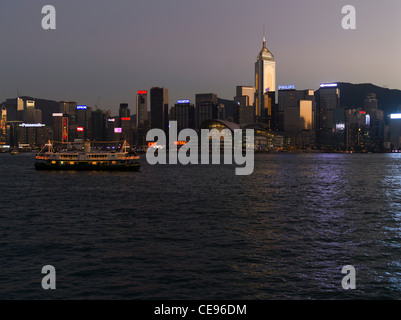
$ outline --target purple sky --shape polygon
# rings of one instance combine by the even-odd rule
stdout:
[[[401,89],[401,18],[401,0],[362,0],[344,1],[322,0],[146,0],[85,0],[81,1],[3,0],[0,4],[0,45],[1,51],[0,88],[0,101],[17,96],[17,86],[21,94],[47,99],[76,101],[80,104],[94,105],[100,96],[99,107],[117,112],[120,103],[127,102],[134,112],[136,90],[148,90],[154,86],[164,86],[170,90],[170,106],[178,99],[194,99],[195,93],[216,92],[220,98],[233,99],[236,85],[254,85],[254,63],[262,45],[263,24],[266,28],[268,47],[275,56],[277,64],[277,81],[279,85],[295,84],[298,89],[317,89],[321,82],[340,81],[358,83],[368,82],[394,89]],[[48,4],[55,6],[57,14],[57,30],[47,31],[41,29],[42,7]],[[342,30],[342,7],[348,4],[355,5],[357,13],[357,30]]]

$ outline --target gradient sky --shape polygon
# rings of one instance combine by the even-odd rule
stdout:
[[[2,0],[0,4],[0,102],[17,96],[17,86],[20,94],[46,99],[76,101],[80,104],[94,105],[100,96],[99,107],[117,112],[120,103],[129,103],[131,110],[136,111],[135,95],[137,90],[148,90],[154,86],[163,86],[169,89],[171,106],[178,99],[194,99],[195,93],[216,92],[220,98],[233,99],[236,85],[254,85],[254,64],[262,45],[263,25],[266,25],[267,45],[277,59],[277,85],[295,84],[298,89],[317,89],[320,83],[339,81],[357,83],[369,83],[401,90],[401,0],[395,0],[301,0],[113,0],[34,0]],[[355,5],[357,13],[357,30],[342,30],[342,7],[348,4]],[[49,31],[42,30],[42,7],[48,4],[55,6],[57,14],[57,29]]]

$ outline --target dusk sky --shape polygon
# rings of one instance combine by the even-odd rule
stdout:
[[[1,58],[0,81],[0,102],[17,96],[17,87],[20,94],[44,99],[73,101],[93,106],[100,96],[99,107],[116,113],[120,103],[129,103],[131,112],[135,113],[136,90],[148,90],[156,85],[169,88],[170,106],[178,99],[194,99],[196,93],[214,92],[223,99],[234,99],[236,85],[254,85],[254,63],[262,46],[263,26],[266,26],[267,46],[277,59],[277,85],[295,84],[297,89],[318,89],[320,82],[334,82],[371,83],[393,89],[401,89],[401,18],[401,0],[355,0],[351,1],[315,0],[150,0],[143,1],[127,0],[55,0],[49,1],[33,0],[2,0],[0,4],[0,36]],[[342,30],[342,7],[349,4],[355,6],[357,15],[357,30]],[[56,7],[56,30],[43,30],[40,23],[45,15],[40,12],[45,4]]]

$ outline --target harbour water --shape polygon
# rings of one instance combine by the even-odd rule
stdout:
[[[0,155],[0,299],[128,299],[132,300],[155,299],[250,299],[254,300],[293,299],[401,299],[401,154],[255,154],[255,170],[251,176],[235,176],[235,165],[207,166],[151,166],[143,159],[141,172],[42,172],[34,171],[34,154]],[[45,264],[56,267],[57,290],[42,290],[42,268]],[[342,268],[347,265],[355,266],[357,290],[342,289]]]

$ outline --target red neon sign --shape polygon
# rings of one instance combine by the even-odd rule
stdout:
[[[138,91],[137,94],[140,95],[147,95],[147,91]]]
[[[367,114],[367,112],[365,111],[360,111],[360,114]]]
[[[132,119],[129,117],[125,117],[120,119],[122,120],[120,121],[129,121]]]
[[[82,127],[77,127],[77,132],[84,132],[84,128]]]

